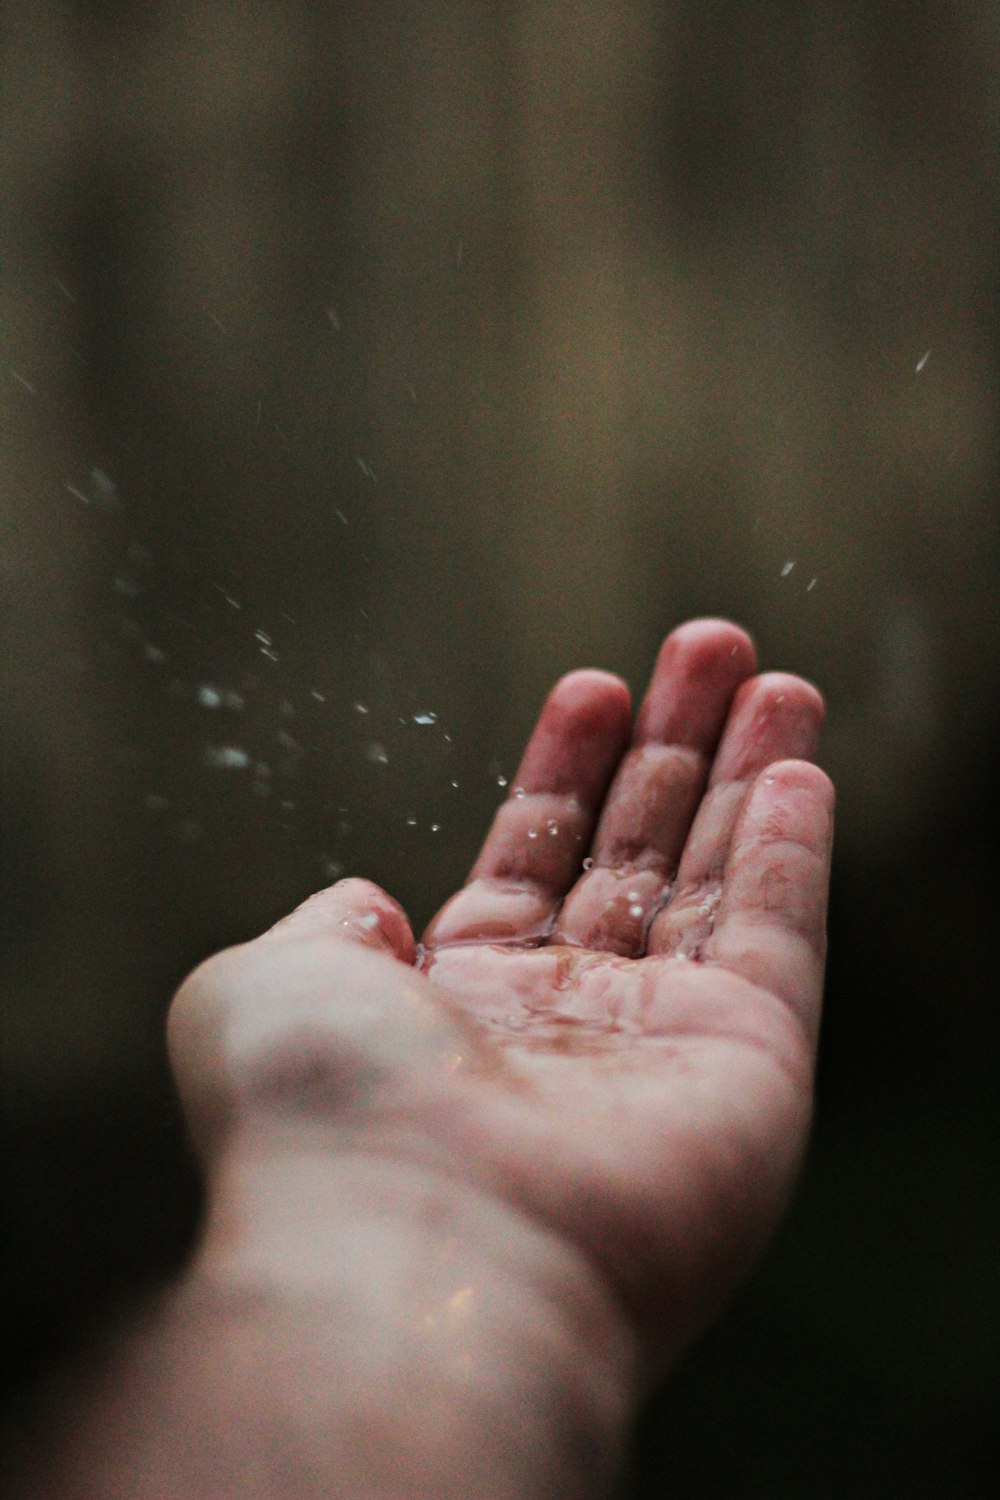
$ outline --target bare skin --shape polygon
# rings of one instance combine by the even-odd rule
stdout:
[[[205,1168],[209,1208],[202,1244],[186,1277],[74,1396],[53,1472],[23,1492],[66,1496],[566,1496],[610,1493],[639,1398],[718,1309],[773,1230],[795,1179],[807,1135],[821,995],[833,793],[813,763],[823,707],[816,689],[789,674],[758,675],[749,637],[725,621],[692,621],[667,638],[633,727],[626,684],[600,671],[573,672],[553,689],[467,884],[441,909],[418,945],[399,905],[370,882],[349,879],[317,895],[261,938],[208,960],[181,988],[171,1015],[169,1043],[181,1096]]]

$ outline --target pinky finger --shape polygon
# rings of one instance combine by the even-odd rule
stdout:
[[[826,919],[832,839],[834,792],[828,777],[817,766],[800,760],[775,763],[757,778],[734,833],[713,932],[703,946],[703,957],[720,963],[778,997],[793,1010],[812,1045],[818,1033],[826,946]]]
[[[375,883],[359,878],[348,878],[312,895],[290,913],[278,921],[264,936],[327,936],[332,940],[349,941],[386,953],[408,964],[413,964],[416,957],[416,945],[410,924],[401,906]]]

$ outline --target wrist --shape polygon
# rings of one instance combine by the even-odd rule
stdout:
[[[510,1206],[425,1164],[298,1149],[294,1153],[260,1140],[237,1143],[216,1175],[205,1235],[183,1296],[214,1331],[210,1338],[237,1354],[229,1363],[242,1383],[240,1405],[277,1424],[306,1422],[324,1435],[320,1454],[331,1488],[344,1495],[601,1495],[611,1488],[631,1419],[635,1390],[634,1342],[621,1309],[580,1252]],[[278,1390],[289,1409],[280,1413],[273,1405]]]

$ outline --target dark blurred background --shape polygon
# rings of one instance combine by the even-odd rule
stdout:
[[[998,481],[1000,9],[984,0],[878,4],[500,0],[143,0],[6,0],[2,49],[2,451],[5,1226],[13,1396],[127,1290],[178,1263],[199,1204],[167,1080],[160,1033],[171,990],[198,958],[255,932],[342,871],[371,874],[424,919],[463,875],[545,687],[565,668],[601,664],[641,684],[662,634],[690,613],[726,613],[751,627],[765,662],[814,677],[830,700],[824,760],[841,788],[829,1003],[814,1149],[791,1219],[754,1280],[651,1407],[636,1442],[635,1496],[985,1496],[998,1363],[997,1010]]]

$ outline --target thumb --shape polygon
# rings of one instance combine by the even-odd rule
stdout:
[[[416,944],[410,924],[401,906],[378,885],[362,878],[347,878],[310,896],[290,913],[278,921],[264,936],[279,935],[322,936],[359,943],[412,965],[416,957]]]

